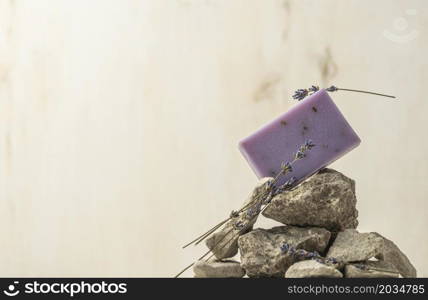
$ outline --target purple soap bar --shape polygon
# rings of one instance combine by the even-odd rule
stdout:
[[[326,91],[322,89],[297,104],[287,112],[270,122],[254,133],[240,141],[239,148],[253,170],[259,178],[266,177],[273,177],[280,172],[281,162],[291,162],[297,149],[309,139],[317,146],[306,152],[306,157],[295,162],[292,172],[281,177],[277,184],[283,183],[294,176],[299,182],[330,164],[360,144],[361,140],[345,119]]]

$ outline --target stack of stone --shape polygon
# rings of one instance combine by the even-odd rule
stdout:
[[[355,181],[332,169],[324,169],[293,189],[276,195],[269,206],[263,211],[263,216],[277,221],[285,225],[267,229],[252,229],[255,218],[244,233],[235,225],[245,219],[244,213],[233,218],[218,232],[207,239],[206,244],[215,255],[215,260],[197,262],[193,268],[195,277],[284,277],[288,278],[319,277],[416,277],[416,270],[402,251],[391,241],[375,232],[361,233],[356,230],[358,213],[356,208]],[[244,205],[258,200],[260,194],[273,179],[263,178]],[[229,259],[237,254],[239,249],[240,262]]]

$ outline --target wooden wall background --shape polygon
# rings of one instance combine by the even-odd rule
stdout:
[[[205,251],[203,247],[181,251],[181,245],[238,207],[257,181],[237,149],[237,141],[291,106],[291,94],[296,89],[314,84],[366,89],[396,94],[399,101],[342,92],[333,96],[336,102],[363,140],[361,146],[332,166],[357,180],[359,218],[361,231],[376,231],[395,241],[417,267],[420,276],[428,276],[427,198],[428,142],[427,135],[428,101],[425,89],[428,82],[428,5],[426,1],[312,0],[184,0],[120,1],[0,0],[0,276],[170,276]],[[271,226],[270,222],[262,220],[259,226]]]

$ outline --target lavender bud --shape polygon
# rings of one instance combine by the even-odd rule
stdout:
[[[283,174],[285,174],[293,171],[293,170],[292,166],[290,162],[283,162],[281,163],[281,167]]]
[[[297,160],[301,159],[305,157],[305,155],[303,151],[299,150],[297,153],[296,151],[295,158]]]
[[[294,98],[292,99],[295,99],[299,101],[303,100],[308,94],[308,90],[304,89],[298,89],[292,97]]]
[[[307,150],[311,150],[314,146],[315,148],[315,145],[312,140],[308,139],[309,140],[306,140],[304,145]]]
[[[240,230],[242,230],[244,228],[244,224],[240,221],[236,222],[234,225],[235,229]]]
[[[319,89],[319,87],[317,86],[312,85],[308,90],[312,93],[314,93],[318,91]]]
[[[290,247],[289,244],[285,243],[280,247],[281,251],[281,252],[286,253],[287,253]]]
[[[230,214],[230,218],[234,218],[239,216],[239,213],[236,211],[232,210]]]
[[[338,88],[335,86],[333,85],[326,89],[328,92],[334,92],[338,91]]]

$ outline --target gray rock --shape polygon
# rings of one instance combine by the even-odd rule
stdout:
[[[219,261],[215,260],[209,261],[199,260],[201,261],[197,261],[193,267],[194,274],[196,278],[242,278],[245,274],[245,270],[241,266],[239,262],[230,260],[224,261]]]
[[[376,232],[364,233],[359,233],[357,230],[349,229],[342,232],[339,232],[334,242],[328,252],[327,257],[333,257],[343,262],[353,262],[366,261],[373,257],[391,264],[398,270],[403,277],[416,277],[416,270],[404,253],[391,241],[385,238]]]
[[[272,199],[272,204],[262,213],[265,217],[270,218],[285,224],[304,226],[314,226],[323,227],[333,231],[339,231],[348,228],[356,228],[358,224],[358,212],[356,208],[355,181],[332,169],[324,169],[312,176],[292,190],[281,193]]]
[[[345,266],[345,277],[350,278],[396,278],[400,277],[399,271],[390,263],[383,261],[367,261],[367,262],[355,264],[349,264]]]
[[[318,262],[314,260],[304,260],[306,261],[301,261],[294,264],[286,271],[285,276],[287,278],[318,278],[322,277],[335,278],[340,278],[344,276],[341,272],[334,268]]]
[[[417,277],[417,272],[415,268],[405,254],[399,249],[397,245],[390,240],[383,237],[379,234],[375,233],[376,234],[384,239],[384,242],[382,252],[378,257],[378,259],[391,263],[400,273],[404,277],[412,278]]]
[[[245,214],[241,214],[241,215],[233,218],[224,225],[221,230],[211,235],[205,242],[207,246],[214,254],[217,259],[229,258],[235,256],[238,251],[238,240],[239,236],[246,233],[251,230],[258,217],[248,219]],[[270,177],[266,177],[261,179],[253,191],[251,195],[244,203],[242,207],[251,206],[257,206],[263,199],[262,195],[265,193],[269,183],[274,179]],[[236,226],[236,224],[242,224],[243,230]]]
[[[262,229],[257,229],[241,236],[238,241],[241,258],[241,266],[246,270],[248,277],[283,277],[288,268],[296,261],[296,258],[288,253],[282,253],[280,248],[285,242],[297,249],[303,249],[309,251],[314,251],[323,252],[327,247],[330,237],[330,232],[322,228],[302,228],[291,226],[280,226],[268,230]]]
[[[327,257],[333,257],[340,261],[347,262],[365,261],[373,257],[376,257],[380,253],[382,246],[384,240],[377,235],[373,233],[360,233],[354,229],[348,229],[338,233],[336,238],[334,242],[327,253]]]

